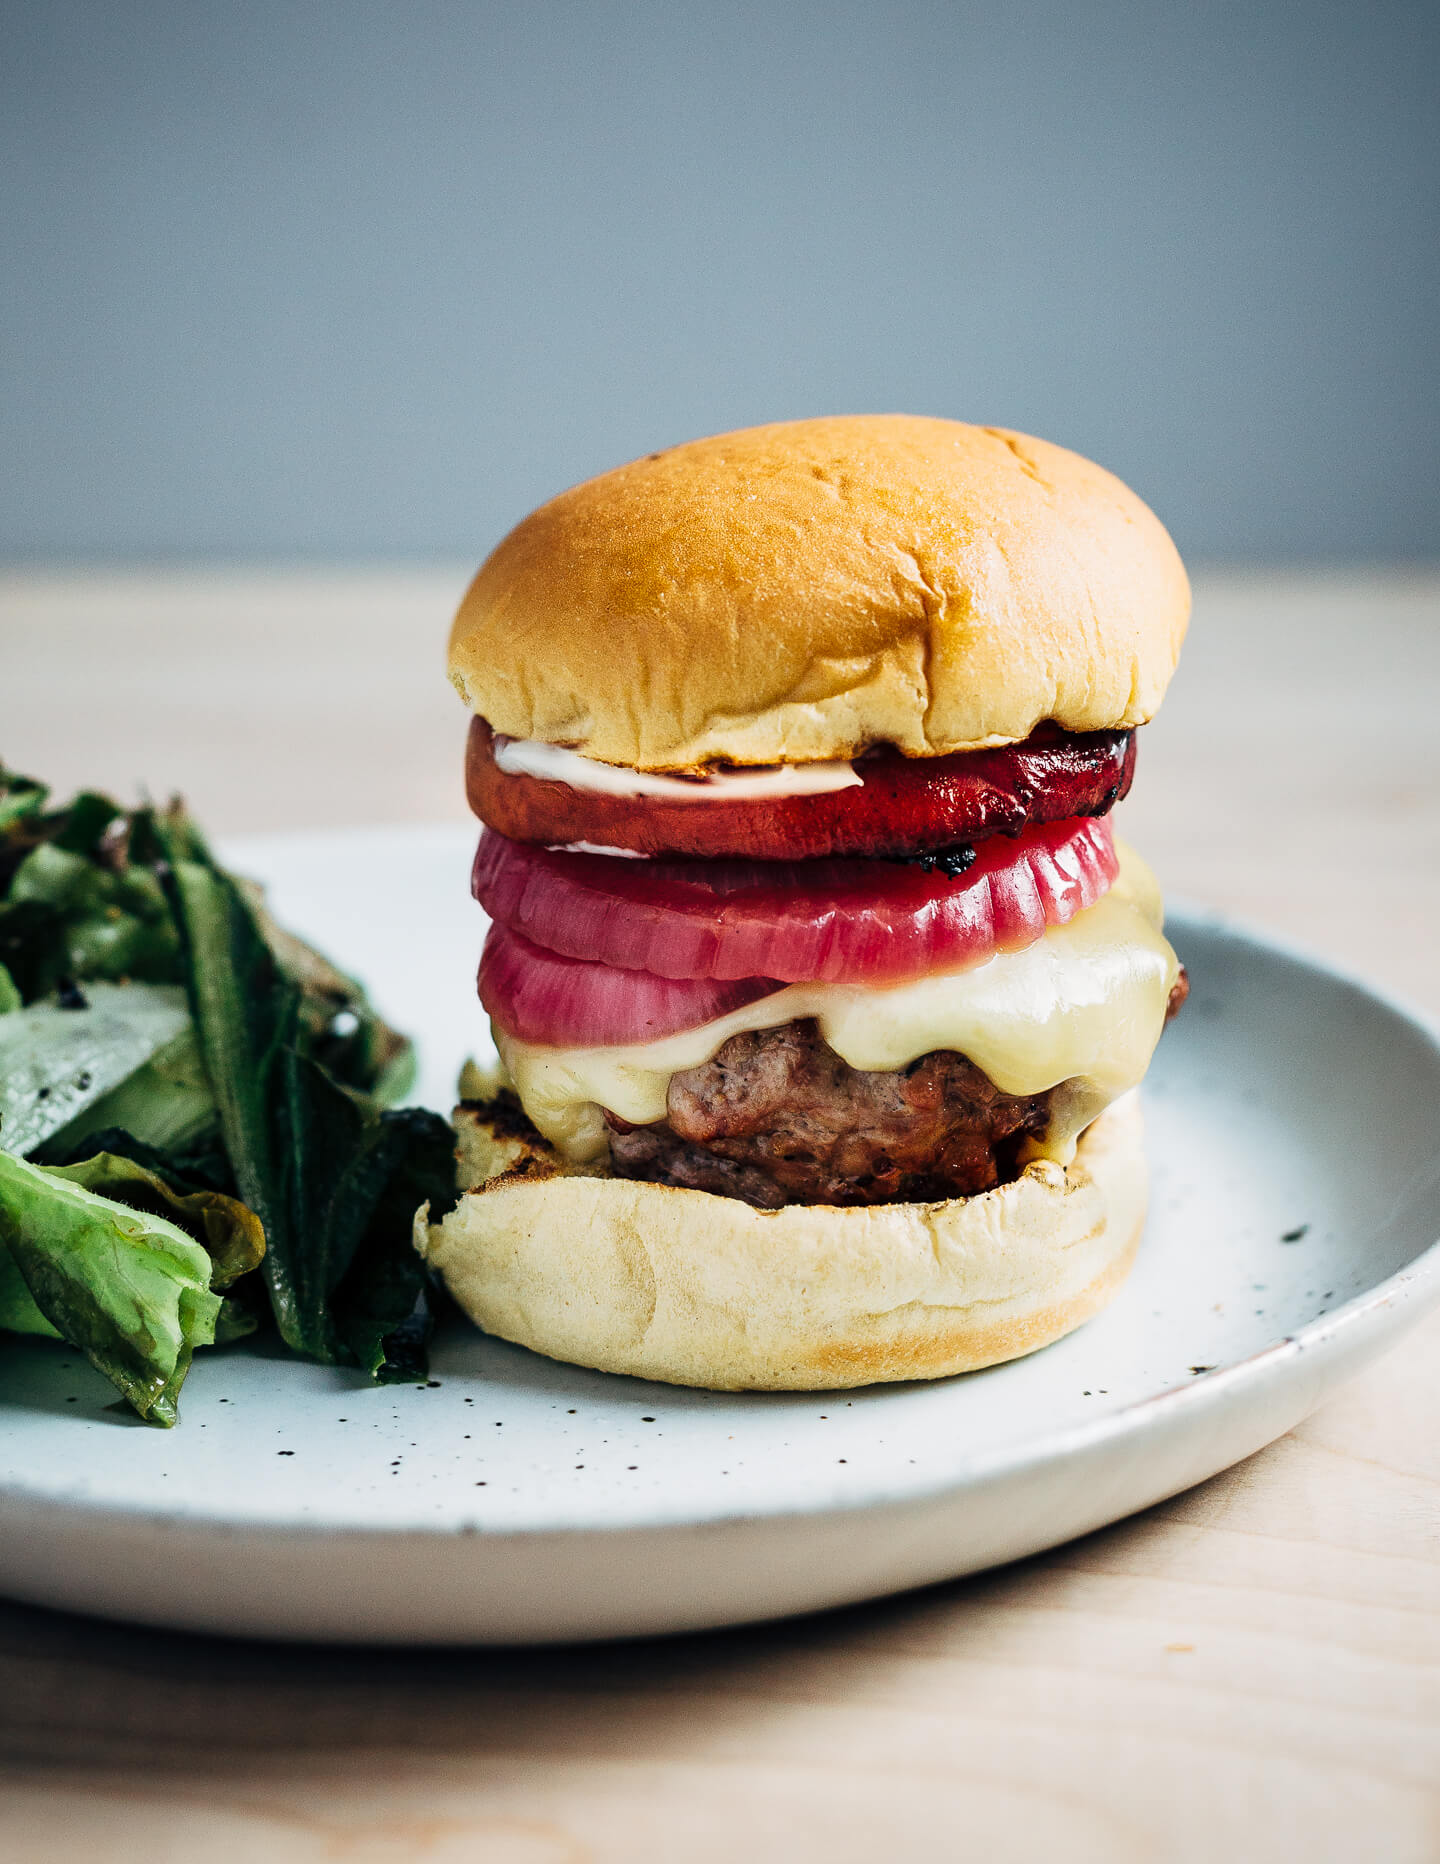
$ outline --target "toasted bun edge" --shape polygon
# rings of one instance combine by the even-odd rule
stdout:
[[[847,1208],[795,1205],[764,1213],[736,1200],[563,1166],[548,1148],[478,1110],[462,1110],[462,1179],[475,1185],[442,1222],[417,1221],[417,1246],[463,1308],[484,1330],[559,1360],[652,1380],[722,1390],[818,1390],[950,1375],[1017,1358],[1070,1332],[1111,1300],[1130,1269],[1143,1224],[1148,1183],[1137,1094],[1114,1103],[1083,1135],[1073,1164],[1033,1163],[1012,1183],[975,1197],[934,1203]]]

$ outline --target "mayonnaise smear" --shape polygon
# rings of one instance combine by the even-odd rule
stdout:
[[[698,779],[684,778],[603,763],[566,748],[540,741],[511,739],[498,734],[494,738],[494,761],[502,772],[562,782],[577,790],[625,798],[649,797],[701,803],[722,800],[760,799],[825,793],[860,785],[863,781],[850,762],[834,761],[713,771]]]

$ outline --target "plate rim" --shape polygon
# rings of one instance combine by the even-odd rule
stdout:
[[[899,1489],[877,1479],[857,1495],[775,1501],[771,1505],[626,1519],[583,1518],[544,1525],[488,1525],[482,1520],[373,1520],[364,1522],[276,1519],[242,1511],[221,1512],[212,1505],[178,1510],[111,1497],[76,1497],[45,1493],[12,1478],[0,1478],[0,1512],[39,1510],[196,1534],[247,1535],[305,1540],[414,1539],[444,1541],[463,1535],[492,1542],[690,1531],[759,1522],[843,1517],[911,1504],[922,1506],[999,1477],[1023,1478],[1046,1465],[1115,1444],[1196,1411],[1223,1407],[1239,1395],[1261,1388],[1293,1361],[1318,1354],[1331,1355],[1380,1314],[1392,1310],[1394,1319],[1381,1335],[1402,1333],[1440,1299],[1440,1226],[1434,1239],[1407,1263],[1367,1289],[1246,1357],[1129,1402],[1105,1414],[979,1453],[937,1475],[929,1473]],[[1168,902],[1166,918],[1183,943],[1185,927],[1218,936],[1336,982],[1407,1025],[1423,1039],[1440,1074],[1440,1018],[1297,941],[1260,928],[1237,916],[1177,895]],[[293,831],[230,840],[230,849],[269,844],[299,844],[405,831],[403,824],[357,829]],[[14,1411],[0,1400],[0,1416]],[[1433,1175],[1440,1185],[1439,1157]]]

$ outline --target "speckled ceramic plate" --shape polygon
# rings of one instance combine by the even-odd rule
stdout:
[[[1323,967],[1198,915],[1174,914],[1170,928],[1195,984],[1189,1008],[1166,1036],[1145,1090],[1154,1187],[1151,1217],[1134,1275],[1110,1310],[1066,1340],[1012,1365],[939,1383],[814,1396],[692,1393],[568,1368],[461,1329],[440,1341],[428,1385],[388,1390],[240,1345],[197,1360],[173,1433],[134,1424],[86,1363],[58,1345],[8,1342],[0,1360],[0,1590],[32,1601],[161,1624],[247,1634],[349,1641],[507,1642],[620,1636],[737,1623],[874,1597],[1033,1553],[1155,1502],[1247,1456],[1291,1427],[1440,1294],[1440,1043],[1419,1021]],[[423,1040],[425,1099],[446,1108],[459,1060],[487,1042],[472,988],[482,922],[466,893],[470,835],[451,829],[295,838],[231,850],[232,859],[271,882],[278,911],[370,981],[384,1008]]]

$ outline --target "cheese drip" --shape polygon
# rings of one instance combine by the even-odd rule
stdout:
[[[1048,1132],[1025,1155],[1070,1163],[1080,1133],[1106,1106],[1141,1081],[1161,1032],[1179,964],[1162,931],[1162,900],[1152,873],[1135,852],[1118,842],[1120,877],[1098,902],[1021,951],[997,954],[978,966],[882,989],[814,982],[792,985],[703,1026],[639,1045],[568,1049],[528,1044],[495,1027],[496,1045],[528,1115],[542,1134],[569,1159],[586,1163],[604,1155],[608,1145],[603,1108],[638,1126],[665,1119],[671,1075],[707,1063],[731,1036],[814,1017],[828,1045],[857,1070],[894,1071],[937,1049],[968,1056],[1004,1093],[1029,1096],[1057,1087]]]

